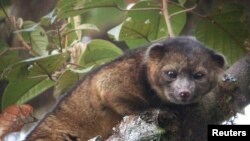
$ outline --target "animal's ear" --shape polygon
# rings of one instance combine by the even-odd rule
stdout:
[[[166,46],[165,48],[163,43],[155,43],[153,44],[147,48],[147,50],[144,57],[144,61],[147,62],[150,60],[158,60],[162,58],[166,50]]]
[[[212,58],[215,63],[221,68],[225,68],[224,67],[226,63],[225,57],[224,56],[220,54],[214,53],[213,55],[212,53]]]

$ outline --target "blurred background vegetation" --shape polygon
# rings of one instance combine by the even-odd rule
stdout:
[[[1,0],[0,23],[0,100],[1,110],[13,104],[18,104],[29,103],[35,107],[39,107],[48,103],[53,103],[57,97],[64,93],[74,84],[80,80],[85,74],[94,68],[118,57],[128,50],[142,46],[151,42],[155,42],[169,37],[168,31],[162,11],[162,0],[51,0],[47,1],[33,0]],[[175,36],[186,35],[194,36],[200,41],[209,47],[218,51],[225,55],[230,65],[245,54],[250,50],[250,1],[246,0],[170,0],[167,9],[170,15],[169,19]]]

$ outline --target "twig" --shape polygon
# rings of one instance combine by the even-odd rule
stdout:
[[[42,69],[44,73],[46,73],[50,80],[55,82],[55,81],[52,77],[52,76],[47,70],[47,69],[42,66],[38,63],[36,63],[37,66]]]
[[[10,50],[28,50],[37,55],[37,53],[32,50],[32,49],[28,44],[22,37],[20,33],[17,33],[16,38],[17,36],[17,41],[19,41],[23,47],[24,48],[19,48],[13,49],[13,46],[12,49],[7,49]],[[11,19],[8,15],[6,11],[3,6],[2,1],[0,0],[0,6],[4,13],[7,18],[8,22],[9,20],[10,25],[8,24],[7,23],[7,27],[10,33],[12,33],[12,28],[10,27],[16,23],[13,23]],[[0,55],[2,55],[1,53]]]
[[[33,49],[28,45],[28,43],[24,41],[24,40],[20,34],[21,33],[17,33],[17,39],[21,44],[22,46],[28,50],[29,50]]]
[[[1,56],[6,53],[9,49],[7,49],[3,50],[1,53],[0,51],[0,56]]]
[[[202,15],[191,10],[186,12],[189,12],[201,18],[205,18],[209,17],[206,15]],[[179,5],[179,4],[172,1],[169,1],[169,3],[175,6],[183,9],[183,10],[188,9],[186,7]]]
[[[74,9],[73,11],[80,10],[84,10],[85,8],[85,10],[89,9],[100,8],[116,8],[121,11],[126,11],[124,12],[129,11],[142,11],[157,10],[158,11],[162,9],[157,7],[147,8],[142,8],[130,9],[126,9],[122,8],[117,5],[109,5],[111,6],[107,5],[105,6],[98,6],[92,7],[82,8]],[[72,10],[67,10],[69,11],[65,11],[67,12],[71,12]]]
[[[32,42],[31,34],[29,33],[28,32],[29,43],[30,41],[30,46],[33,47]]]
[[[4,15],[6,16],[8,21],[11,23],[10,17],[8,15],[5,9],[4,8],[4,7],[1,0],[0,1],[0,6],[3,11]],[[11,26],[10,28],[8,24],[7,26],[8,30],[11,31]]]
[[[62,41],[59,27],[55,27],[57,28],[57,32],[59,41],[59,44],[60,50],[58,51],[62,53],[63,46],[62,48],[63,44],[62,46]]]
[[[0,51],[0,56],[1,56],[7,52],[10,51],[23,50],[27,50],[27,48],[21,47],[10,47],[12,48],[8,48],[4,49],[1,53]]]
[[[21,47],[12,47],[10,48],[7,49],[11,51],[20,50],[27,50],[27,48]]]
[[[168,11],[168,7],[167,9],[168,5],[168,0],[162,0],[162,9],[161,9],[164,16],[165,21],[167,26],[169,37],[174,37],[174,34],[170,20],[170,17]]]
[[[193,7],[179,11],[174,13],[169,16],[169,19],[173,18],[172,17],[182,13],[191,11],[197,7],[196,3]]]

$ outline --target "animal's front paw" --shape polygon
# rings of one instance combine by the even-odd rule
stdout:
[[[171,111],[161,111],[158,116],[158,118],[159,126],[163,128],[165,131],[165,135],[164,133],[163,140],[166,141],[164,140],[171,141],[180,141],[180,126],[181,124],[177,114]]]
[[[237,82],[237,78],[231,74],[224,74],[224,78],[223,76],[222,81],[229,83],[236,83]]]
[[[140,113],[140,118],[146,122],[147,123],[153,123],[158,124],[158,117],[160,113],[160,110],[158,109],[154,109],[152,110],[146,111],[141,114]]]
[[[224,74],[224,75],[220,82],[219,81],[220,90],[223,91],[233,91],[237,89],[238,87],[237,82],[237,78],[231,74]]]
[[[160,111],[159,116],[158,114],[158,118],[159,126],[160,126],[167,130],[171,130],[172,132],[176,132],[178,128],[180,123],[178,122],[178,118],[176,114],[172,112],[166,111]]]

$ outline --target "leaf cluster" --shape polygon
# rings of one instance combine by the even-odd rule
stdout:
[[[130,49],[138,47],[151,42],[155,42],[169,37],[167,27],[165,22],[166,18],[171,21],[173,33],[177,36],[182,35],[190,23],[193,25],[190,34],[194,36],[206,45],[224,54],[228,59],[229,63],[232,63],[247,52],[250,42],[249,30],[247,26],[249,22],[249,10],[243,5],[227,2],[214,2],[209,11],[205,14],[198,10],[192,10],[188,11],[186,6],[191,4],[195,5],[199,2],[191,2],[183,0],[175,1],[169,1],[167,9],[162,8],[162,1],[150,0],[142,0],[132,4],[128,4],[123,0],[58,0],[56,8],[36,23],[32,21],[24,21],[20,23],[14,22],[10,23],[11,28],[10,32],[15,36],[19,46],[9,46],[6,41],[0,38],[0,79],[7,80],[8,84],[4,91],[3,97],[1,103],[1,108],[3,109],[10,105],[17,103],[22,104],[41,94],[50,88],[54,88],[54,96],[58,96],[65,92],[91,69],[114,59],[122,55],[123,51],[115,44],[122,41]],[[89,39],[93,33],[100,33],[109,35],[109,40],[97,39]],[[105,25],[113,25],[107,32],[104,29]],[[168,10],[170,17],[164,17],[164,10]]]

